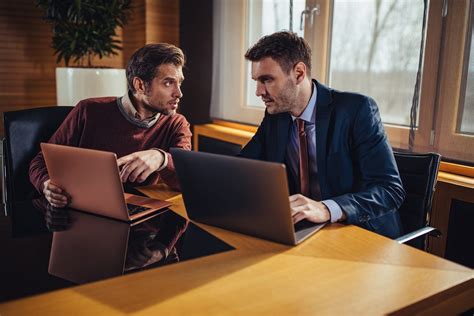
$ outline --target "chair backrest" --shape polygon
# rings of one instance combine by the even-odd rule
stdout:
[[[399,211],[402,223],[404,234],[412,232],[429,224],[429,219],[437,177],[441,156],[436,153],[419,154],[394,152],[394,154],[400,174],[403,185],[406,192],[406,197]],[[420,238],[406,243],[420,249],[425,249],[425,242],[426,238]]]
[[[22,201],[31,198],[34,194],[35,190],[29,180],[28,171],[30,162],[40,150],[40,142],[48,141],[49,139],[66,117],[73,107],[59,106],[55,106],[7,112],[3,114],[5,137],[3,144],[4,157],[5,197],[5,201],[7,212],[11,212],[13,202]]]

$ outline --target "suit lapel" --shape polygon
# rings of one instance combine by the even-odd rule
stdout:
[[[327,151],[326,153],[329,122],[332,109],[330,105],[332,101],[331,95],[329,89],[316,81],[317,92],[317,99],[316,122],[316,152],[318,172],[318,179],[320,187],[322,200],[328,196],[326,180],[327,178],[327,171],[326,167],[327,161]]]

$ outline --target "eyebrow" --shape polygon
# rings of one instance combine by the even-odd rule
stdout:
[[[273,76],[269,75],[262,75],[256,78],[252,78],[255,80],[258,81],[263,81],[267,79],[273,79]]]
[[[176,78],[172,77],[166,77],[161,80],[166,81],[174,81],[172,82],[176,81]],[[183,76],[179,78],[179,82],[183,82],[185,78],[183,77],[185,76]]]

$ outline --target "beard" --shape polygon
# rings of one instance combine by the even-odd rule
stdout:
[[[160,101],[155,104],[152,105],[151,103],[147,102],[143,102],[143,105],[146,110],[150,112],[154,115],[158,113],[167,116],[176,114],[176,109],[169,108],[167,105],[169,102],[168,103],[164,103]],[[150,91],[146,91],[147,101],[149,101],[151,97],[151,93]],[[179,101],[180,100],[176,101],[179,102]]]
[[[269,114],[277,114],[286,112],[290,112],[294,107],[296,103],[296,92],[295,85],[289,77],[278,94],[273,98],[269,96],[262,96],[262,100],[270,100],[273,104],[267,106],[267,110]]]
[[[154,107],[152,106],[147,103],[143,102],[143,107],[148,111],[154,115],[158,113],[162,113]]]
[[[143,107],[148,111],[151,113],[153,113],[153,115],[158,114],[167,116],[176,114],[176,109],[173,109],[169,108],[164,104],[160,102],[160,103],[152,105],[151,105],[147,103],[143,103]]]

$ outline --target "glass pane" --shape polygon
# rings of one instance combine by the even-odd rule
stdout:
[[[302,12],[305,8],[305,4],[306,0],[249,0],[248,3],[249,12],[248,47],[253,46],[262,36],[271,34],[278,31],[285,30],[290,30],[297,33],[299,36],[303,36],[303,30],[300,29],[300,17]],[[256,84],[251,78],[251,64],[248,62],[247,81],[247,105],[264,108],[264,104],[255,94]],[[293,2],[291,24],[290,23],[290,2]]]
[[[474,134],[474,36],[474,31],[473,33],[474,25],[474,2],[471,6],[471,24],[470,51],[467,55],[469,56],[467,72],[466,85],[465,93],[464,102],[461,114],[460,127],[457,128],[461,133],[468,134]]]
[[[332,29],[330,63],[330,87],[340,90],[357,92],[373,97],[379,106],[382,118],[385,123],[408,126],[410,122],[410,112],[416,79],[421,44],[422,26],[424,6],[423,0],[334,0],[333,22]]]

